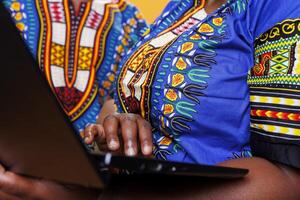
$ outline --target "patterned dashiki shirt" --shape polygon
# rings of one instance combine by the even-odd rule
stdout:
[[[253,153],[273,160],[300,167],[300,32],[300,1],[290,0],[230,0],[211,14],[207,14],[204,9],[205,0],[172,0],[163,13],[150,28],[145,32],[143,37],[127,54],[117,75],[115,99],[119,112],[137,113],[152,123],[155,147],[154,155],[159,159],[196,163],[214,164],[230,159],[249,156]]]
[[[84,129],[88,123],[94,123],[101,107],[99,100],[109,94],[123,54],[138,40],[142,33],[147,27],[147,25],[136,8],[128,4],[123,0],[95,0],[85,3],[81,3],[78,12],[74,7],[70,0],[0,0],[10,13],[12,18],[20,32],[28,48],[39,63],[40,68],[44,73],[52,89],[65,112],[73,123],[78,132]]]

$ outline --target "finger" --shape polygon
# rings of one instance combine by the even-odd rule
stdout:
[[[87,127],[84,132],[84,138],[85,136],[84,142],[87,144],[91,144],[95,141],[96,137],[98,141],[105,141],[105,135],[104,130],[102,125],[98,124],[92,124],[88,126]]]
[[[124,151],[127,156],[135,156],[138,154],[137,135],[137,127],[136,116],[131,114],[122,114],[120,118],[121,128],[122,136],[124,143]]]
[[[0,195],[0,199],[6,200],[6,199],[10,200],[10,198],[13,200],[37,199],[51,200],[56,199],[70,199],[74,200],[85,199],[89,193],[86,191],[82,191],[78,190],[72,191],[67,189],[60,184],[55,183],[50,181],[40,180],[17,175],[11,172],[7,172],[0,174],[0,191],[2,192]]]
[[[0,174],[4,173],[6,171],[3,165],[0,164]]]
[[[143,155],[148,156],[150,156],[152,153],[153,147],[152,132],[152,128],[149,122],[140,117],[137,118],[138,129],[139,139],[141,148]]]
[[[21,198],[14,196],[11,195],[4,192],[0,191],[0,199],[3,200],[21,200]]]
[[[6,172],[0,176],[0,191],[1,191],[13,197],[15,196],[16,200],[23,199],[21,200],[30,199],[42,199],[46,200],[59,199],[76,199],[74,198],[65,198],[69,196],[70,196],[61,185],[53,183],[54,182],[40,180],[17,175],[11,172]]]
[[[0,175],[0,190],[5,193],[10,195],[20,197],[24,199],[28,198],[29,200],[32,193],[33,194],[35,190],[35,181],[32,179],[19,176],[11,172],[7,171]]]
[[[112,115],[108,115],[104,120],[103,122],[104,130],[106,137],[106,139],[107,145],[110,151],[115,151],[119,150],[120,146],[120,142],[118,137],[119,127],[119,121],[117,117],[118,116]]]
[[[104,152],[110,152],[111,151],[108,147],[106,140],[102,141],[101,143],[97,142],[97,146],[99,150],[99,151]]]
[[[87,126],[84,131],[84,142],[87,144],[91,144],[93,142],[94,138],[97,133],[94,132],[94,129],[92,124],[91,124]]]

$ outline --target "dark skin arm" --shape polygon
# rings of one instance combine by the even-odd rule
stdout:
[[[100,193],[99,191],[75,186],[67,186],[50,181],[31,178],[17,175],[7,170],[0,164],[0,199],[3,200],[55,200],[53,199],[62,200],[83,200],[81,199],[89,200],[93,200],[97,198]]]
[[[229,183],[225,185],[213,189],[213,187],[209,188],[209,192],[210,190],[215,198],[220,199],[222,192],[225,196],[225,193],[233,199],[237,199],[239,197],[244,197],[241,199],[288,199],[295,200],[300,198],[300,192],[297,188],[300,183],[300,171],[296,169],[280,164],[268,161],[264,159],[260,158],[249,158],[247,159],[240,159],[228,161],[220,164],[222,166],[247,168],[250,169],[250,174],[246,178],[235,183]]]
[[[264,159],[258,158],[250,158],[246,159],[239,159],[229,161],[219,164],[223,166],[234,167],[242,167],[250,169],[250,173],[246,178],[242,179],[226,181],[203,179],[190,179],[180,180],[174,178],[170,181],[162,181],[151,182],[141,181],[137,183],[134,181],[115,182],[107,196],[114,199],[124,199],[136,200],[141,199],[145,200],[158,199],[195,200],[193,199],[202,200],[273,200],[280,200],[284,199],[291,200],[300,200],[300,193],[298,187],[300,180],[300,174],[299,170],[293,169],[283,165],[275,164]]]
[[[218,164],[222,166],[244,168],[250,169],[250,173],[246,178],[233,181],[228,181],[218,182],[214,181],[210,182],[195,184],[195,182],[189,183],[174,182],[162,185],[157,184],[150,187],[147,186],[148,182],[138,184],[134,182],[131,184],[126,181],[126,187],[124,187],[123,183],[117,183],[113,186],[112,191],[116,191],[109,195],[113,195],[122,196],[122,198],[133,199],[155,199],[159,198],[164,199],[187,199],[191,197],[190,199],[204,199],[223,200],[225,196],[227,200],[231,200],[241,199],[245,200],[266,199],[274,200],[279,199],[300,200],[300,190],[298,190],[298,186],[300,183],[300,170],[296,169],[280,164],[271,162],[261,158],[246,158],[242,159],[231,160]],[[100,116],[97,126],[102,126],[106,118],[114,113],[113,104],[113,100],[109,100]],[[138,132],[137,127],[139,126],[133,125],[136,121],[130,121],[128,124],[122,125],[122,129],[127,130],[130,132]],[[103,145],[103,138],[99,139],[95,133],[91,139],[97,139],[99,146]],[[109,134],[117,135],[117,126],[114,133],[110,132],[109,133],[101,132],[109,136]],[[104,127],[112,127],[111,121],[107,121]],[[144,137],[150,137],[146,140],[151,140],[151,135],[147,134]],[[124,144],[129,137],[123,137]],[[137,145],[138,143],[138,137],[135,138]],[[134,198],[132,191],[139,191],[134,193]],[[134,115],[130,114],[132,118]]]

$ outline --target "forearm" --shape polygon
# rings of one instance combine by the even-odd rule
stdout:
[[[300,182],[300,173],[293,169],[279,165],[275,164],[264,159],[258,158],[247,158],[243,159],[230,160],[219,165],[229,167],[248,168],[249,172],[248,176],[243,179],[232,181],[228,181],[221,183],[211,183],[205,187],[200,189],[197,193],[199,196],[199,198],[203,196],[214,200],[220,200],[225,198],[227,200],[261,200],[259,199],[268,200],[280,200],[285,199],[294,200],[298,200],[300,196],[299,190],[297,189]],[[197,190],[195,187],[195,193]]]
[[[297,200],[300,198],[300,193],[298,187],[300,183],[300,171],[283,165],[273,163],[264,159],[258,158],[249,158],[247,159],[242,159],[232,160],[219,164],[223,166],[234,167],[248,168],[250,171],[249,175],[244,179],[238,181],[230,182],[216,186],[209,187],[208,190],[212,197],[212,199],[222,199],[225,195],[227,200],[234,199],[243,199],[247,200],[262,199],[278,200],[282,199]]]
[[[296,170],[282,165],[278,165],[264,159],[260,158],[245,158],[243,159],[230,160],[220,164],[222,166],[230,167],[247,168],[249,169],[249,174],[245,178],[233,181],[226,181],[222,183],[211,183],[204,187],[199,190],[196,188],[194,188],[195,193],[200,198],[207,199],[220,200],[224,199],[229,200],[280,200],[284,199],[293,200],[299,200],[300,194],[298,187],[300,183],[300,172]]]
[[[249,158],[247,159],[242,159],[232,160],[219,164],[223,166],[248,168],[250,171],[249,175],[244,179],[232,180],[218,180],[188,179],[184,181],[181,179],[176,180],[175,178],[170,181],[153,181],[144,183],[136,182],[117,183],[111,188],[112,192],[110,195],[114,195],[122,197],[122,199],[179,199],[188,200],[188,199],[231,200],[278,200],[286,199],[291,200],[299,200],[300,194],[298,187],[300,183],[300,172],[296,170],[274,164],[266,160],[258,158]]]

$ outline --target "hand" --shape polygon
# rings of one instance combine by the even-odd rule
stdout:
[[[89,125],[84,131],[85,143],[92,144],[94,140],[96,141],[98,146],[101,151],[124,152],[128,156],[136,156],[140,151],[144,156],[148,156],[152,155],[153,144],[152,139],[152,129],[150,123],[145,120],[141,116],[133,114],[127,114],[112,114],[108,115],[104,118],[103,123]]]
[[[97,199],[100,193],[99,191],[92,190],[76,187],[71,188],[54,182],[44,180],[29,178],[17,175],[11,172],[5,170],[5,168],[0,164],[0,199],[3,200],[54,200],[52,199],[61,200],[68,200]]]

